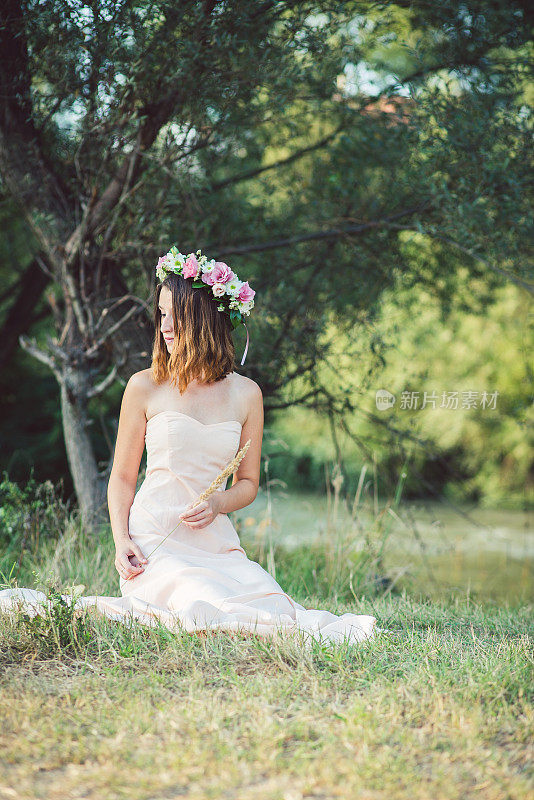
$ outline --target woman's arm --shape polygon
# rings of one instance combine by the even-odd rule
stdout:
[[[259,385],[251,381],[251,389],[248,404],[249,411],[241,433],[240,448],[250,439],[251,443],[234,476],[232,486],[219,494],[218,513],[228,513],[245,507],[253,502],[257,495],[259,488],[264,419],[263,396]]]
[[[146,377],[140,372],[131,376],[124,390],[121,406],[112,468],[108,484],[107,494],[109,513],[113,536],[116,546],[130,539],[128,527],[129,512],[135,495],[139,468],[145,444],[146,418]]]

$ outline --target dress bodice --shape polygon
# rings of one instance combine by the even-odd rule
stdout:
[[[180,411],[163,411],[151,417],[146,423],[145,442],[147,453],[147,465],[145,477],[135,496],[131,509],[132,520],[140,506],[151,515],[155,524],[161,529],[167,529],[171,520],[175,520],[188,504],[207,488],[238,452],[242,429],[241,423],[235,420],[206,424]],[[217,490],[225,491],[228,478]]]
[[[238,451],[242,427],[240,422],[236,420],[207,424],[181,412],[175,411],[163,411],[150,418],[146,425],[145,441],[147,452],[147,463],[146,478],[150,477],[156,470],[168,470],[178,479],[186,482],[192,490],[199,493],[208,487],[211,483]]]

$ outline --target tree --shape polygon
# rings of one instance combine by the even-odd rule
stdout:
[[[267,410],[296,402],[342,411],[344,405],[336,386],[319,383],[314,366],[328,354],[320,336],[333,311],[358,324],[362,309],[376,309],[381,290],[409,269],[398,246],[399,230],[420,230],[468,257],[475,269],[487,268],[529,286],[517,259],[526,224],[523,162],[528,140],[528,118],[518,101],[527,40],[523,3],[474,3],[470,9],[448,1],[435,8],[425,3],[195,2],[108,0],[99,3],[6,0],[0,33],[0,170],[3,195],[16,203],[36,244],[34,259],[55,288],[47,295],[56,335],[41,344],[20,335],[20,345],[51,369],[59,384],[65,443],[83,519],[88,526],[104,505],[107,471],[98,471],[89,430],[88,402],[144,362],[151,343],[146,297],[153,287],[153,263],[175,241],[185,252],[200,247],[212,257],[246,259],[246,273],[262,301],[253,326],[257,345],[247,371],[263,385]],[[348,65],[373,64],[378,78],[377,90],[348,92],[338,84]],[[303,395],[291,397],[291,385],[306,375],[310,389]],[[394,97],[402,104],[402,115],[392,114],[380,101]]]

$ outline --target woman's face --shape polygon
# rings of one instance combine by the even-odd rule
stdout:
[[[174,339],[174,329],[172,313],[172,295],[169,289],[165,286],[163,286],[160,293],[159,302],[160,325],[162,334],[164,337],[168,351],[172,350]]]

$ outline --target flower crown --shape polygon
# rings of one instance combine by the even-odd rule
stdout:
[[[243,317],[249,315],[251,310],[254,306],[254,297],[256,292],[249,286],[248,281],[244,282],[231,270],[225,262],[210,260],[198,250],[187,255],[181,254],[175,245],[165,255],[159,258],[156,268],[156,276],[161,283],[169,273],[174,273],[186,278],[193,278],[192,287],[197,288],[203,288],[208,289],[219,310],[229,314],[233,330],[242,322],[246,327]],[[248,350],[249,337],[247,328],[247,341],[241,364],[243,364]]]

